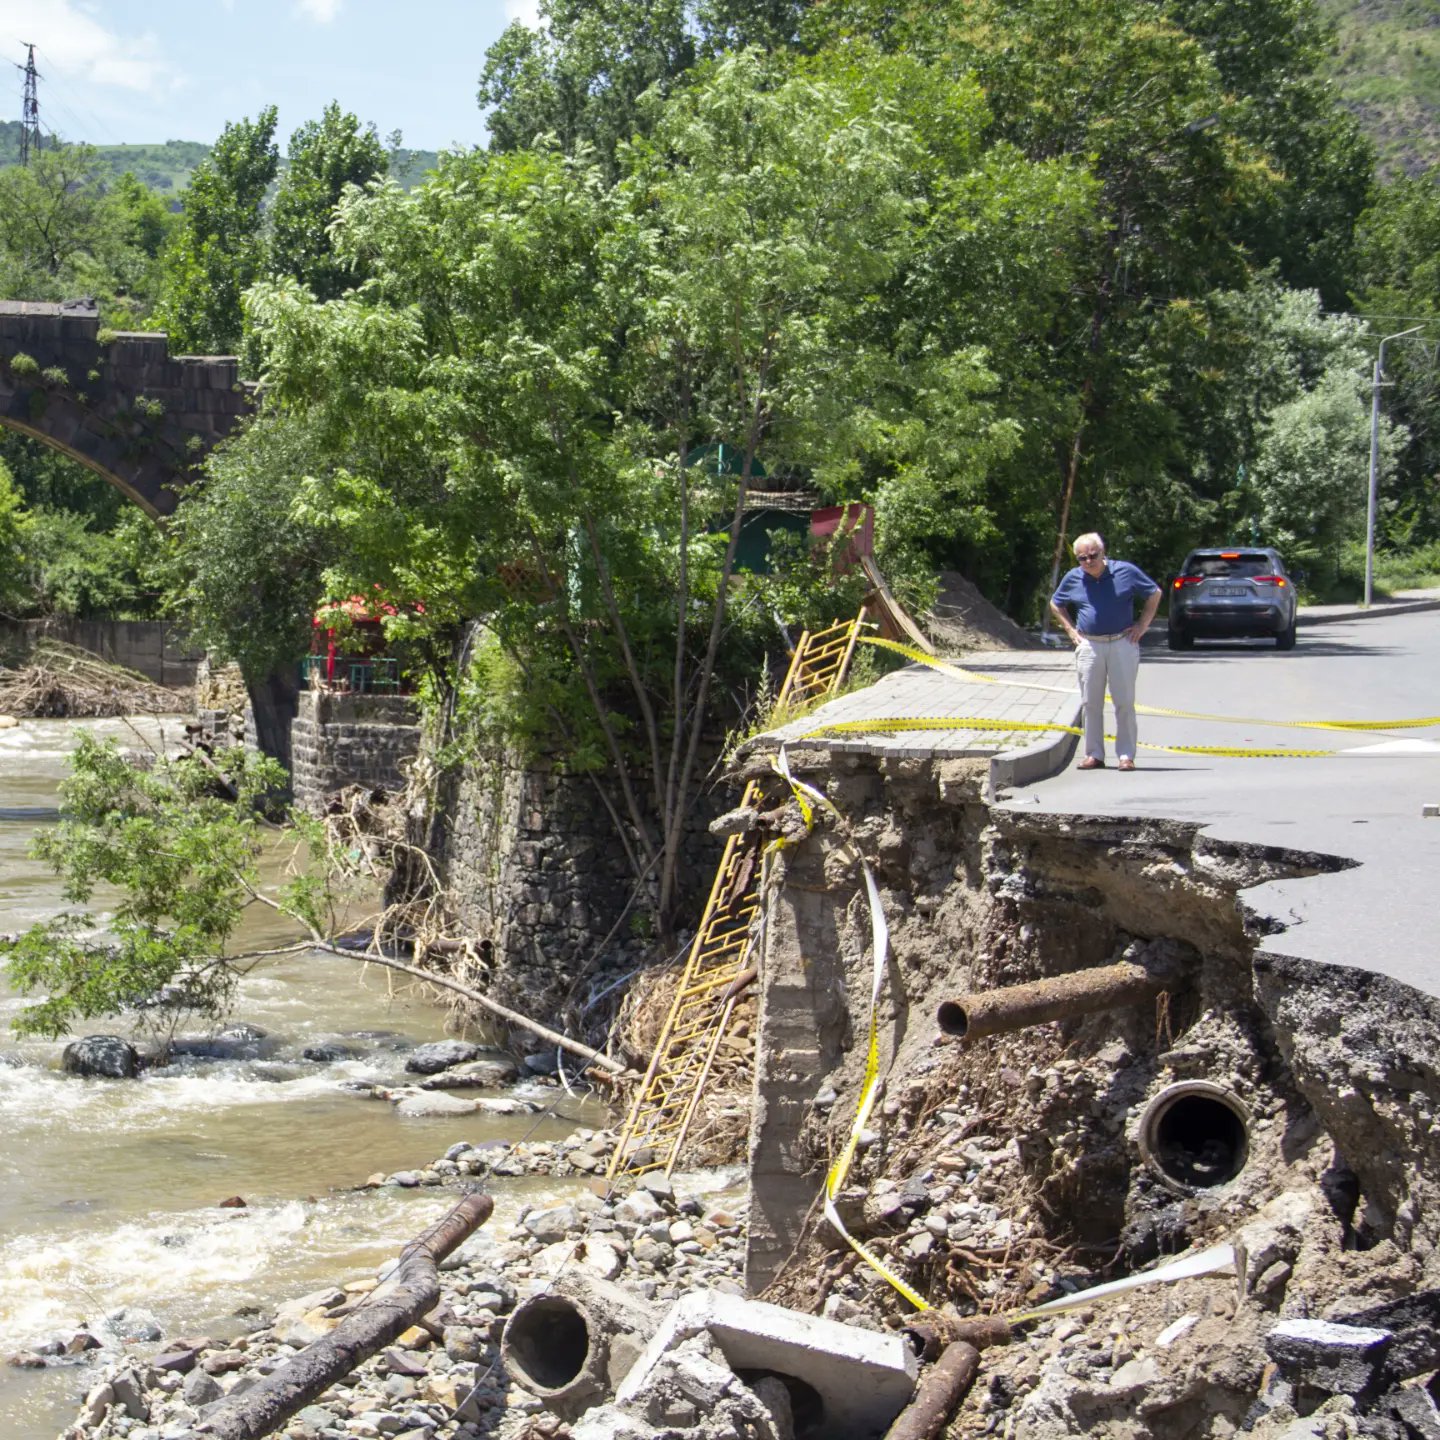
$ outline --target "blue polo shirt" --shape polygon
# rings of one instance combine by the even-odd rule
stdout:
[[[1158,585],[1134,564],[1122,560],[1109,559],[1099,576],[1091,578],[1080,565],[1072,568],[1062,579],[1051,601],[1057,608],[1072,607],[1076,625],[1081,634],[1102,635],[1119,634],[1135,622],[1135,601],[1145,599],[1159,589]]]

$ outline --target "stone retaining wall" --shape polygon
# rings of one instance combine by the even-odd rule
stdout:
[[[596,977],[630,968],[651,956],[654,947],[636,908],[621,918],[636,886],[634,871],[593,782],[542,761],[522,761],[512,753],[493,750],[442,785],[439,806],[444,819],[432,847],[437,868],[457,910],[456,921],[463,933],[489,943],[496,970],[491,993],[533,1004],[538,997],[560,999],[583,966]],[[703,797],[691,822],[679,890],[698,918],[721,846],[708,835],[708,821],[735,802],[723,784]]]
[[[420,739],[419,712],[414,698],[407,696],[362,694],[336,694],[324,691],[303,691],[299,698],[299,710],[291,730],[292,786],[296,805],[309,812],[320,813],[333,791],[352,784],[395,791],[405,784],[403,766],[418,753]],[[252,727],[247,725],[247,743],[253,743]]]

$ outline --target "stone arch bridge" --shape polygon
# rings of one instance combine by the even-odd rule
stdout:
[[[236,357],[170,356],[165,333],[101,332],[94,301],[51,303],[0,301],[0,426],[21,431],[62,452],[108,480],[155,518],[171,513],[197,462],[254,408],[254,388],[239,381]]]

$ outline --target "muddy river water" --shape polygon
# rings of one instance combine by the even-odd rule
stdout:
[[[553,1116],[415,1119],[344,1087],[344,1081],[399,1081],[406,1047],[445,1035],[445,1011],[414,992],[394,994],[385,976],[343,959],[306,954],[266,965],[247,978],[232,1017],[268,1032],[260,1058],[183,1062],[130,1081],[81,1080],[60,1072],[62,1042],[17,1040],[8,1023],[24,1002],[0,986],[0,1360],[85,1324],[117,1348],[136,1327],[152,1325],[168,1336],[203,1331],[221,1336],[246,1330],[243,1311],[329,1284],[378,1263],[440,1213],[434,1192],[353,1189],[370,1174],[424,1166],[453,1142],[556,1137],[598,1117],[568,1099]],[[179,730],[179,721],[30,722],[0,732],[0,932],[17,931],[63,907],[55,876],[27,854],[35,833],[57,819],[57,788],[81,725],[129,745]],[[92,1378],[81,1363],[31,1371],[0,1363],[0,1435],[7,1440],[51,1440],[69,1421]],[[354,1056],[328,1065],[306,1060],[301,1051],[324,1040],[344,1043]],[[268,913],[242,938],[252,943],[278,934]],[[126,1033],[126,1024],[106,1021],[89,1025],[89,1033]],[[231,1196],[244,1197],[246,1208],[217,1208]],[[523,1192],[502,1199],[495,1224]]]

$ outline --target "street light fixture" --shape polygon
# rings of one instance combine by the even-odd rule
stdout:
[[[1366,541],[1366,553],[1363,606],[1368,609],[1372,602],[1373,578],[1379,459],[1379,429],[1380,393],[1383,382],[1385,347],[1388,341],[1417,333],[1424,326],[1414,326],[1409,329],[1386,336],[1381,339],[1373,373]]]

